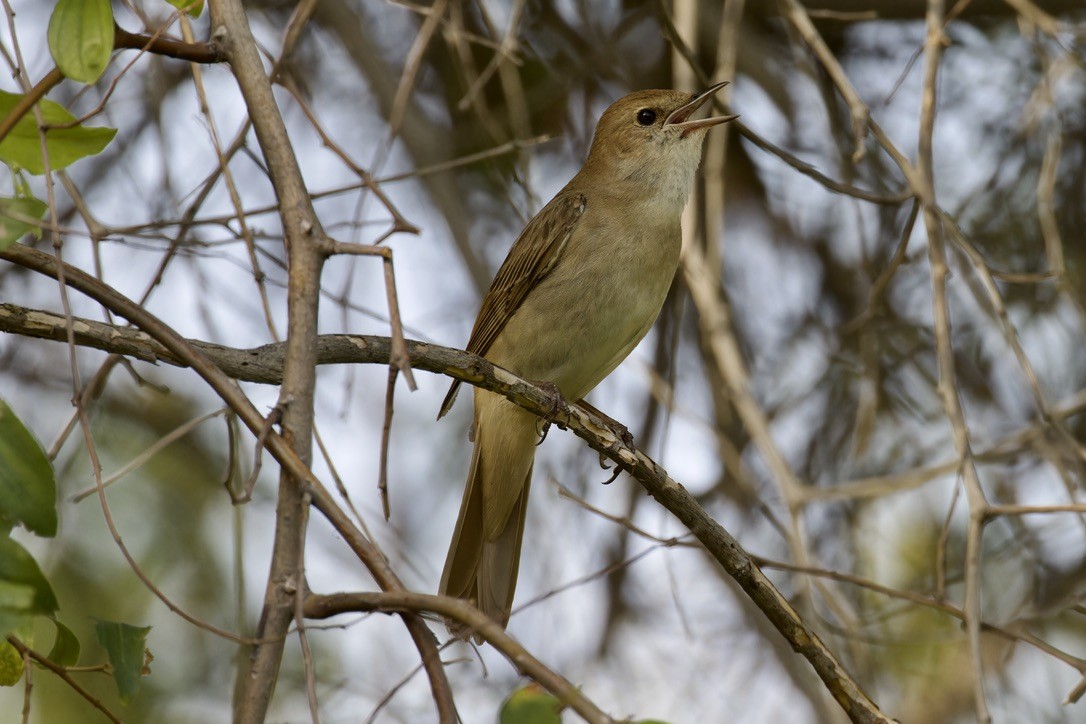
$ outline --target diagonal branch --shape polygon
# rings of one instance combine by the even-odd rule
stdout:
[[[604,421],[573,404],[556,415],[555,422],[573,432],[591,447],[625,468],[643,488],[684,524],[725,571],[733,578],[776,628],[809,663],[851,719],[858,722],[889,722],[813,630],[806,624],[735,539],[722,527],[681,484],[670,477],[665,469],[635,447],[624,444]],[[131,336],[119,344],[129,349],[144,348],[144,357],[193,367],[256,434],[264,419],[208,355],[221,351],[223,359],[249,374],[258,369],[266,382],[275,382],[269,375],[275,356],[272,345],[253,351],[232,350],[207,343],[188,343],[161,322],[108,287],[76,269],[66,266],[68,284],[93,296],[152,335],[165,349],[160,351]],[[550,414],[555,408],[551,394],[472,354],[410,341],[407,347],[416,369],[441,373],[500,394],[535,414]],[[278,434],[268,434],[267,447],[280,463],[306,481],[315,503],[339,531],[357,531],[318,480],[304,467]],[[372,361],[386,364],[390,350],[388,339],[368,337],[320,337],[318,346],[328,362],[347,361],[334,355],[333,349],[343,353],[353,346],[357,361],[360,341],[363,351],[373,345]],[[16,244],[0,252],[0,257],[55,277],[52,257]],[[73,330],[77,340],[93,337],[103,344],[106,326],[77,319]],[[383,579],[375,573],[382,588],[403,588],[382,560]],[[39,336],[45,336],[43,320],[39,319]],[[247,363],[266,356],[262,366]],[[378,564],[365,558],[367,566]]]

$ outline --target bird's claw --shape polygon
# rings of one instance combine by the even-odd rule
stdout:
[[[540,418],[537,422],[538,427],[537,432],[539,438],[536,444],[537,447],[544,442],[548,434],[551,425],[550,421]]]
[[[612,474],[607,480],[603,482],[603,485],[608,485],[615,481],[620,474],[625,470],[625,466],[620,463],[615,465]],[[603,470],[611,470],[612,466],[608,464],[608,459],[604,453],[600,451],[599,456],[599,464]]]

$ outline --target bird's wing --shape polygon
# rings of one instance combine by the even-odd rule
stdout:
[[[560,257],[587,205],[587,198],[581,193],[567,191],[560,193],[531,220],[514,243],[485,296],[466,348],[469,352],[484,356],[497,336],[531,291],[554,267]],[[439,419],[451,408],[461,381],[454,381],[440,409]]]

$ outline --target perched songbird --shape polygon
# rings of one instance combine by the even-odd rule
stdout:
[[[677,268],[681,243],[680,217],[691,192],[707,129],[737,116],[689,119],[724,83],[720,83],[697,95],[669,90],[645,90],[626,95],[608,108],[599,120],[587,160],[570,182],[530,221],[512,247],[485,296],[466,349],[526,379],[556,386],[566,400],[579,401],[620,363],[646,334],[658,315]],[[441,594],[472,600],[484,613],[506,626],[516,585],[539,419],[496,393],[474,390],[474,448],[462,503],[440,585]],[[456,381],[443,403],[439,418],[451,407],[460,381]]]

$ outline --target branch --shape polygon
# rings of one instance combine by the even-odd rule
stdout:
[[[872,703],[827,647],[804,622],[733,537],[679,483],[670,478],[666,470],[634,447],[625,445],[604,421],[572,404],[567,411],[558,413],[556,422],[585,440],[591,447],[625,468],[648,492],[687,527],[724,570],[733,578],[797,652],[804,656],[854,722],[891,721]],[[413,368],[443,374],[500,394],[535,414],[550,414],[554,404],[550,394],[481,358],[464,352],[408,340]],[[222,364],[223,371],[251,381],[275,383],[274,372],[282,361],[282,345],[268,345],[252,350],[235,350],[203,342],[183,343],[185,348],[197,353],[206,363]],[[127,354],[124,350],[141,350],[140,358],[184,366],[190,363],[190,356],[179,356],[174,344],[160,350],[156,343],[140,337],[141,333],[87,320],[77,319],[73,330],[77,342],[93,341],[93,346]],[[319,336],[315,348],[318,363],[364,362],[386,364],[391,350],[387,337]],[[38,337],[53,338],[48,314],[0,305],[0,324],[9,325],[20,316]],[[41,264],[48,270],[53,258],[17,244],[0,252],[0,257],[30,266]],[[87,286],[86,278],[101,288],[102,284],[67,266],[67,282]],[[125,312],[113,307],[114,311],[144,326],[133,314],[151,316],[138,308]],[[273,434],[268,436],[268,448],[280,459],[273,443],[283,439]],[[255,424],[242,416],[251,429],[259,429],[262,419],[256,411]],[[314,493],[314,502],[327,516],[319,496]],[[116,340],[114,349],[109,347],[111,334]]]
[[[305,598],[304,612],[307,618],[323,619],[347,612],[433,612],[447,619],[454,619],[465,626],[471,633],[480,635],[506,657],[518,672],[534,680],[589,722],[609,723],[615,721],[591,701],[572,683],[537,659],[506,632],[495,621],[467,602],[456,598],[409,592],[361,592],[324,595],[311,594]]]
[[[191,367],[188,361],[147,333],[139,329],[73,317],[73,334],[77,345],[125,356],[154,364],[162,363],[177,367]],[[285,350],[285,343],[273,343],[250,349],[239,349],[198,340],[184,340],[188,345],[205,357],[227,376],[239,381],[276,385],[281,384]],[[493,365],[480,357],[458,350],[411,340],[405,340],[413,368],[457,378],[473,384],[480,384],[488,380],[494,385],[493,373],[487,373],[482,366],[493,369]],[[317,364],[388,364],[392,349],[392,339],[381,336],[339,334],[318,336],[315,351]],[[66,319],[62,314],[22,307],[8,303],[0,303],[0,331],[22,336],[67,342]],[[0,253],[2,259],[10,252],[10,248]]]
[[[799,492],[800,503],[871,498],[912,489],[957,470],[961,462],[955,458],[892,474],[855,479],[826,488],[803,487]],[[77,345],[152,363],[183,367],[188,365],[149,335],[136,329],[77,317],[73,319],[75,341]],[[282,373],[283,344],[275,343],[248,349],[239,349],[197,340],[186,340],[192,347],[200,351],[228,376],[239,381],[279,385]],[[365,335],[328,334],[317,337],[317,365],[340,364],[387,364],[393,346],[389,337]],[[0,332],[61,342],[66,342],[65,317],[60,314],[0,302]],[[469,372],[483,359],[459,350],[412,340],[404,340],[413,368],[469,381]],[[1019,455],[1039,432],[1035,423],[1023,427],[974,452],[975,460],[989,462]],[[1086,410],[1086,393],[1085,389],[1051,406],[1051,418],[1061,420]],[[1044,506],[1025,506],[1023,512],[1044,512]],[[998,506],[989,506],[988,515],[1006,512]]]
[[[60,666],[45,656],[31,649],[13,635],[8,634],[6,640],[21,656],[28,657],[40,665],[49,670],[57,676],[90,704],[104,714],[108,719],[116,724],[121,724],[121,720],[97,698],[83,687],[69,675],[67,668]]]
[[[150,53],[201,64],[211,64],[223,62],[227,59],[221,46],[217,42],[193,43],[170,37],[163,37],[158,33],[151,35],[139,33],[132,33],[115,24],[114,31],[114,48],[118,50],[123,49],[135,49]]]

